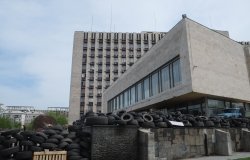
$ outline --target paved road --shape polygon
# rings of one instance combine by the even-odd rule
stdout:
[[[234,152],[232,156],[209,156],[196,158],[192,158],[184,159],[185,160],[232,160],[240,158],[243,158],[250,157],[250,152]]]

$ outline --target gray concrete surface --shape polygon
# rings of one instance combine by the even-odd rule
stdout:
[[[249,67],[247,56],[247,49],[244,50],[244,46],[237,42],[192,20],[186,18],[177,23],[170,31],[139,60],[131,67],[111,86],[104,92],[103,99],[103,111],[107,112],[107,102],[135,83],[141,80],[146,76],[163,65],[176,56],[180,56],[181,80],[182,78],[181,84],[170,89],[136,103],[125,109],[130,110],[140,110],[148,108],[160,103],[161,102],[165,103],[164,107],[168,105],[168,102],[176,102],[192,100],[208,96],[220,98],[227,98],[236,101],[250,103]]]
[[[206,156],[197,158],[193,158],[183,159],[184,160],[234,160],[239,158],[243,158],[250,157],[250,152],[232,152],[234,153],[230,156]]]
[[[231,140],[230,133],[219,129],[216,129],[215,132],[215,140],[216,138],[215,145],[215,153],[218,155],[226,155],[224,156],[232,155],[232,144]]]

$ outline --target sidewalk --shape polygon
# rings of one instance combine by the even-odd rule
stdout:
[[[240,158],[243,158],[250,157],[250,152],[234,152],[232,156],[209,156],[194,158],[182,159],[185,160],[232,160]]]

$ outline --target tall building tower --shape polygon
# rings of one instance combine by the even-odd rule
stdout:
[[[70,125],[75,120],[79,119],[80,115],[90,110],[97,112],[102,112],[102,94],[105,89],[109,87],[112,83],[118,79],[118,77],[124,73],[128,67],[132,66],[135,62],[163,37],[165,33],[161,32],[152,32],[130,33],[121,33],[91,32],[76,31],[74,35],[74,39],[72,64],[70,94],[69,111],[69,121]]]

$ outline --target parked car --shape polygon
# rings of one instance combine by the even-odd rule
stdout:
[[[223,109],[221,113],[217,114],[218,117],[225,118],[237,118],[244,117],[244,109],[242,108],[232,108],[228,109]]]

